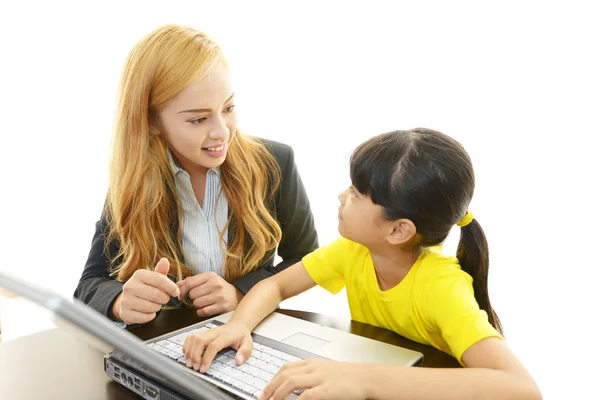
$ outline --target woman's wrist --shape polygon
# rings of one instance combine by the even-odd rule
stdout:
[[[238,288],[234,286],[237,300],[237,302],[236,306],[241,302],[244,297],[244,295]]]
[[[121,300],[123,293],[121,292],[114,301],[110,311],[109,318],[115,321],[122,321],[121,317],[120,316],[120,312]]]

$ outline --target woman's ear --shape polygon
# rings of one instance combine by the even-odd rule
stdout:
[[[153,113],[150,113],[148,117],[149,130],[152,135],[158,136],[161,134],[160,123],[158,116]]]
[[[392,222],[391,229],[386,239],[389,243],[394,245],[401,244],[406,244],[412,241],[417,233],[416,228],[414,224],[411,220],[407,219],[400,219]]]

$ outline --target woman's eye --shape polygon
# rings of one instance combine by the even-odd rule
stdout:
[[[202,117],[194,120],[189,121],[191,124],[196,125],[197,125],[201,123],[207,119],[206,117]]]
[[[233,112],[233,111],[235,107],[235,105],[230,105],[232,106],[227,107],[225,110],[226,113],[230,113]]]

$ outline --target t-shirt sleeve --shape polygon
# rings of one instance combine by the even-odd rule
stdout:
[[[333,294],[337,293],[343,289],[345,285],[344,272],[344,266],[350,254],[351,242],[343,238],[339,238],[330,244],[322,247],[315,251],[303,257],[302,262],[306,270],[311,277],[317,284]]]
[[[425,300],[425,310],[430,323],[440,331],[442,337],[457,360],[462,364],[462,357],[465,351],[474,344],[486,338],[492,337],[503,338],[489,322],[487,313],[480,309],[474,295],[472,284],[464,277],[457,276],[455,277],[445,277],[438,280],[432,285]]]

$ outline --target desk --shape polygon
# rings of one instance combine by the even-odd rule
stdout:
[[[69,334],[58,329],[53,329],[0,344],[0,398],[13,400],[24,399],[140,399],[131,392],[110,379],[103,371],[103,354],[81,341],[76,340]],[[339,319],[314,313],[288,310],[277,310],[281,313],[383,342],[412,349],[424,353],[424,367],[458,367],[459,365],[454,358],[434,348],[410,341],[390,331],[362,323]],[[165,310],[152,322],[131,332],[144,341],[163,334],[201,321],[193,309]]]

